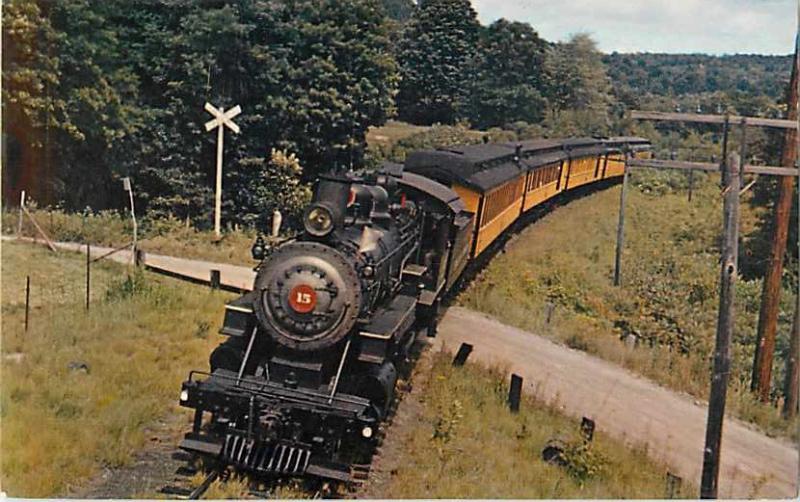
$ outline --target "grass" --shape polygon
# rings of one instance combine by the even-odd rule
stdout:
[[[104,467],[122,466],[131,460],[133,452],[143,445],[145,427],[166,414],[185,413],[188,424],[191,416],[176,406],[178,387],[190,369],[202,369],[213,346],[218,342],[214,334],[221,319],[221,306],[229,295],[144,273],[128,277],[124,266],[101,261],[92,268],[92,305],[87,314],[83,306],[84,263],[81,255],[67,253],[53,254],[43,248],[15,243],[2,243],[2,382],[0,386],[0,404],[2,455],[0,459],[2,490],[15,497],[46,497],[59,495]],[[24,276],[31,275],[33,307],[29,332],[24,333]],[[81,362],[88,370],[79,369]]]
[[[396,498],[665,498],[666,467],[653,462],[642,449],[631,448],[600,433],[596,433],[593,442],[585,446],[579,435],[579,423],[560,414],[555,408],[525,396],[518,414],[510,414],[505,403],[507,392],[507,372],[471,364],[458,368],[451,367],[451,353],[433,353],[432,364],[417,369],[423,387],[421,415],[399,439],[404,446],[384,493]],[[541,451],[552,438],[563,438],[571,447],[567,468],[548,464],[541,459]],[[696,491],[685,482],[678,497],[693,497]]]
[[[173,218],[139,221],[139,248],[147,252],[233,264],[254,265],[250,250],[256,236],[255,230],[245,229],[226,231],[218,241],[212,231],[202,231]],[[34,209],[30,211],[37,222],[51,239],[57,241],[88,243],[95,245],[118,247],[130,243],[132,239],[132,224],[129,217],[112,211],[85,214],[67,213],[59,209]],[[2,228],[5,235],[17,234],[18,211],[2,211]],[[22,235],[41,238],[27,217],[23,220]]]
[[[627,205],[625,249],[623,254],[622,287],[616,288],[612,284],[619,191],[617,187],[582,198],[552,212],[516,236],[459,297],[457,302],[519,327],[549,336],[571,347],[592,353],[650,378],[666,386],[702,398],[707,397],[718,307],[719,253],[717,241],[721,225],[721,200],[717,184],[710,178],[700,182],[692,203],[687,202],[685,192],[669,190],[657,179],[645,175],[634,177]],[[757,403],[748,390],[754,348],[761,282],[739,279],[737,286],[737,317],[733,343],[729,409],[736,416],[759,425],[769,434],[798,437],[798,421],[784,421],[776,406]],[[788,346],[789,314],[781,317],[773,385],[776,405],[783,376],[782,351]],[[754,227],[758,216],[747,204],[743,204],[741,235],[746,236]],[[793,295],[788,290],[783,296],[783,311],[791,314]],[[546,321],[548,304],[555,305],[555,313],[549,325]],[[623,340],[636,343],[632,351]]]
[[[372,127],[368,130],[366,138],[368,145],[372,148],[385,147],[390,148],[399,141],[417,133],[424,132],[430,129],[429,127],[415,125],[399,121],[390,120],[385,125],[378,127]]]

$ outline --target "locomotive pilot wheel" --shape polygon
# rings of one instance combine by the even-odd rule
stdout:
[[[361,299],[361,285],[357,274],[351,263],[336,249],[314,242],[296,242],[282,246],[277,250],[259,267],[255,283],[257,295],[254,301],[254,309],[259,322],[279,344],[295,350],[312,351],[332,346],[347,335],[353,327],[359,314]]]

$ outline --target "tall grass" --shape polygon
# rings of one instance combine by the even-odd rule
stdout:
[[[596,434],[593,442],[586,446],[580,438],[579,423],[560,414],[556,408],[525,395],[519,414],[509,413],[506,403],[508,373],[471,364],[456,369],[450,365],[451,354],[441,352],[433,354],[433,361],[418,377],[423,388],[421,416],[397,439],[405,446],[395,462],[397,467],[383,492],[395,498],[661,498],[665,496],[666,467],[653,463],[641,449],[631,448],[602,434]],[[569,446],[566,468],[548,464],[541,459],[542,450],[552,438],[563,438]],[[692,497],[695,489],[684,484],[680,497]]]
[[[221,306],[228,295],[147,274],[127,278],[125,266],[100,262],[93,266],[93,301],[88,314],[83,307],[83,262],[80,255],[54,255],[42,248],[5,242],[2,249],[2,382],[0,386],[0,404],[2,455],[0,459],[2,487],[9,495],[21,497],[44,497],[62,494],[104,466],[122,466],[131,460],[132,453],[144,443],[143,431],[159,417],[171,413],[185,413],[188,424],[190,416],[176,405],[180,383],[191,369],[204,369],[210,349],[220,340],[210,334],[221,321]],[[30,331],[24,333],[20,289],[26,275],[31,275],[33,306]]]
[[[250,251],[257,232],[251,229],[237,229],[224,232],[222,239],[216,239],[213,232],[198,230],[185,222],[174,218],[148,219],[139,220],[139,247],[148,252],[221,262],[244,264],[254,264]],[[119,247],[131,242],[133,233],[131,218],[127,215],[112,211],[69,213],[59,209],[48,208],[38,209],[32,206],[30,212],[49,237],[56,241],[76,242],[113,247]],[[5,235],[17,234],[18,225],[18,211],[2,211],[2,230]],[[30,220],[26,216],[23,220],[22,236],[41,238]]]
[[[505,253],[498,255],[458,299],[462,305],[488,313],[508,323],[545,335],[618,364],[672,388],[704,399],[708,392],[718,304],[719,257],[718,238],[721,227],[721,201],[718,186],[713,179],[699,180],[692,203],[687,202],[685,193],[673,191],[668,178],[641,176],[632,178],[633,187],[628,200],[621,288],[612,286],[619,187],[584,197],[554,211],[523,231],[507,245]],[[730,410],[738,417],[758,424],[769,433],[798,437],[797,421],[783,421],[776,406],[756,403],[747,392],[752,364],[761,282],[741,280],[737,283],[736,318],[732,358]],[[785,352],[788,348],[789,314],[781,317],[773,386],[774,405],[779,402]],[[746,236],[756,223],[757,215],[747,204],[742,207],[742,234]],[[791,313],[793,294],[787,290],[783,295],[783,313]],[[555,305],[555,312],[549,325],[546,321],[547,304]]]

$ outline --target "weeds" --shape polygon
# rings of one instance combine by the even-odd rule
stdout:
[[[459,368],[451,367],[451,354],[440,352],[431,355],[432,360],[422,360],[416,371],[424,389],[421,416],[395,439],[403,444],[397,468],[384,492],[396,498],[659,498],[663,496],[665,467],[655,463],[637,450],[631,450],[619,442],[597,433],[590,446],[577,441],[567,454],[570,461],[569,470],[549,464],[542,459],[542,451],[551,438],[578,433],[579,423],[562,415],[553,407],[534,400],[528,395],[524,395],[520,412],[512,415],[507,408],[507,372],[487,368],[471,363]],[[685,486],[683,496],[690,496],[694,487]]]
[[[250,248],[256,236],[256,230],[227,230],[221,240],[216,239],[213,232],[195,229],[187,222],[171,217],[161,218],[142,218],[140,222],[138,247],[147,252],[222,262],[249,264],[253,263]],[[69,213],[57,208],[37,209],[31,204],[30,210],[35,219],[52,240],[59,241],[76,242],[113,247],[120,247],[130,243],[132,239],[132,224],[128,215],[112,211]],[[18,213],[4,210],[2,214],[2,230],[4,234],[17,234]],[[41,238],[34,227],[26,217],[21,231],[23,236]]]
[[[228,295],[144,273],[125,277],[125,266],[101,261],[93,266],[93,289],[110,292],[106,295],[95,294],[89,313],[83,309],[84,262],[79,254],[53,254],[43,248],[4,242],[2,258],[2,292],[3,376],[0,386],[1,441],[0,482],[10,496],[47,497],[65,493],[69,484],[78,483],[101,468],[125,465],[144,441],[144,429],[161,415],[182,413],[175,403],[177,390],[190,369],[203,368],[210,350],[219,340],[215,337],[196,337],[196,327],[203,321],[211,328],[221,322],[221,307]],[[31,275],[33,307],[30,331],[23,332],[24,309],[11,308],[24,300],[24,293],[12,285],[24,284],[25,275]],[[25,356],[12,363],[4,356],[13,351]],[[89,371],[75,370],[85,364]]]

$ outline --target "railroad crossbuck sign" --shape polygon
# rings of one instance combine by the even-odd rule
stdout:
[[[204,108],[215,118],[205,123],[205,129],[209,132],[215,128],[218,130],[217,146],[216,179],[215,206],[215,214],[214,229],[216,237],[219,238],[221,234],[221,207],[222,185],[222,167],[224,127],[230,128],[233,132],[238,134],[240,130],[239,126],[231,120],[241,113],[241,107],[238,105],[232,108],[227,111],[223,108],[217,108],[206,101]]]

